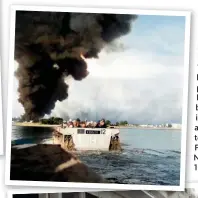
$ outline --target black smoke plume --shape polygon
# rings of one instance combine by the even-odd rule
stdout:
[[[24,118],[27,120],[37,120],[46,114],[50,114],[55,105],[56,101],[62,101],[68,97],[68,86],[64,80],[66,76],[70,75],[76,80],[81,80],[88,75],[87,66],[81,55],[82,55],[86,58],[97,58],[99,53],[107,44],[112,42],[117,38],[130,32],[131,28],[131,22],[137,18],[137,15],[111,14],[97,14],[53,12],[23,11],[16,11],[16,18],[15,45],[15,60],[18,62],[19,66],[15,74],[19,81],[19,86],[18,90],[19,94],[19,101],[23,106],[25,111]]]

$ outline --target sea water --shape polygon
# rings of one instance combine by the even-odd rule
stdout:
[[[131,184],[156,185],[179,185],[180,181],[180,169],[181,131],[175,130],[163,130],[141,129],[120,129],[120,137],[122,148],[125,149],[121,153],[101,152],[87,153],[81,152],[76,154],[80,159],[80,160],[86,164],[96,172],[100,174],[110,182],[114,183]],[[37,143],[41,142],[45,139],[51,138],[53,129],[46,127],[29,127],[13,126],[12,133],[12,140],[21,139],[28,143]]]

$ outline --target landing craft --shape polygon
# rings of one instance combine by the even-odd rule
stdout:
[[[122,151],[119,134],[121,134],[120,133],[119,129],[113,128],[64,128],[61,126],[57,126],[59,127],[55,127],[52,137],[53,138],[41,140],[38,142],[41,144],[57,144],[61,146],[64,150],[69,151]],[[30,146],[33,144],[37,144],[35,140],[28,138],[24,139],[20,139],[14,140],[12,142],[12,146],[17,146],[21,145],[26,146]]]
[[[70,128],[56,127],[54,132],[53,135],[53,144],[60,144],[63,149],[73,151],[119,151],[123,150],[121,148],[119,134],[119,129],[111,128]]]

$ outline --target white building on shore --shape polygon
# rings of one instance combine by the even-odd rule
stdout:
[[[182,125],[177,123],[172,123],[171,126],[172,124],[172,128],[179,129],[183,128],[182,127]]]

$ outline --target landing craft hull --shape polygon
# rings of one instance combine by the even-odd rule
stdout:
[[[119,130],[117,129],[103,128],[65,128],[57,127],[53,135],[53,143],[56,144],[60,144],[62,148],[63,148],[67,150],[86,151],[102,151],[117,150],[121,150],[119,136]]]

